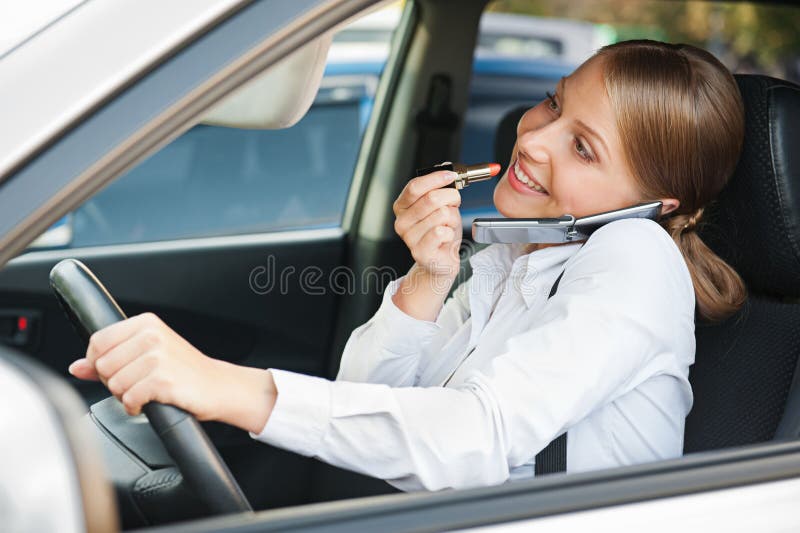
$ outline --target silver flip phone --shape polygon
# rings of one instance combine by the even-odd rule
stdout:
[[[662,203],[657,201],[652,203],[641,204],[617,210],[600,213],[576,219],[573,215],[566,214],[558,218],[509,219],[505,218],[478,218],[474,220],[472,229],[473,241],[480,243],[564,243],[587,239],[598,228],[612,221],[627,218],[646,218],[657,220]]]

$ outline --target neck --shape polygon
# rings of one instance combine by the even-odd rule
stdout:
[[[565,243],[532,243],[527,245],[523,248],[525,255],[541,249],[554,246],[558,246],[562,244],[567,244]]]
[[[573,241],[575,242],[555,243],[532,243],[528,244],[523,248],[524,254],[528,254],[538,250],[543,249],[549,247],[557,246],[561,246],[569,244],[573,244],[576,242],[584,242],[582,241]]]

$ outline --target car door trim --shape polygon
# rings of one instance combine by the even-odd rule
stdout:
[[[754,531],[797,531],[800,521],[796,511],[797,505],[796,498],[800,491],[800,479],[791,479],[759,485],[753,485],[673,497],[541,518],[503,523],[462,530],[477,533],[526,533],[534,528],[537,533],[576,531],[648,531],[652,532],[703,531],[749,532]]]
[[[319,228],[239,235],[206,237],[163,241],[117,244],[54,250],[40,250],[28,252],[9,261],[8,268],[39,263],[47,263],[73,257],[86,258],[95,258],[114,257],[137,254],[177,253],[190,251],[213,250],[223,252],[229,249],[240,249],[246,247],[256,247],[341,240],[345,234],[342,228]]]
[[[355,240],[355,229],[358,224],[370,179],[373,174],[380,147],[378,140],[382,139],[388,120],[390,109],[401,78],[402,71],[418,21],[418,6],[416,1],[410,0],[404,8],[401,17],[390,44],[390,52],[383,69],[375,94],[371,116],[363,136],[348,195],[342,220],[342,224],[351,236]]]
[[[691,494],[697,494],[800,477],[800,441],[790,441],[694,454],[676,459],[600,471],[548,476],[544,478],[513,482],[493,487],[429,493],[415,493],[375,497],[274,511],[263,511],[245,519],[236,516],[188,523],[171,531],[177,532],[225,531],[241,533],[259,531],[342,532],[360,530],[379,530],[383,533],[406,531],[435,531],[468,528],[602,508]]]

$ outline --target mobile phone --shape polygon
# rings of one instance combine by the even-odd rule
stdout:
[[[596,230],[609,222],[627,218],[648,218],[656,221],[660,213],[662,202],[656,201],[578,218],[568,214],[555,218],[535,218],[521,219],[499,218],[478,218],[473,222],[472,233],[474,241],[480,243],[565,243],[587,239]]]

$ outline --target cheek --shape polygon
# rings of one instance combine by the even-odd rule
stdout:
[[[577,170],[573,174],[565,175],[553,192],[558,195],[560,205],[565,213],[569,213],[578,218],[594,214],[617,209],[638,203],[635,199],[631,199],[629,192],[618,184],[615,186],[612,176],[586,175],[585,170],[582,176]]]
[[[579,213],[583,212],[587,204],[591,203],[591,199],[597,197],[599,191],[583,176],[579,172],[571,171],[567,168],[561,169],[561,177],[556,177],[553,181],[551,188],[551,193],[558,201],[565,213],[570,213],[577,217]]]
[[[507,178],[507,174],[501,177],[494,189],[493,194],[493,202],[495,206],[498,210],[502,210],[501,206],[505,203],[505,199],[507,195],[506,187],[508,187]]]

